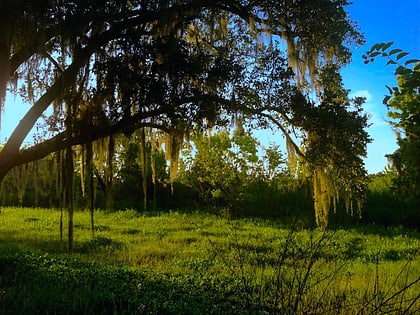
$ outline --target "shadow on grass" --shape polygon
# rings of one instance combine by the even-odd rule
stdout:
[[[339,223],[332,221],[328,228],[328,229],[333,230],[338,230],[353,231],[361,235],[377,235],[385,238],[392,238],[403,235],[412,238],[416,239],[420,239],[420,230],[400,225],[388,226],[377,224],[369,223],[363,223],[359,221],[355,218],[352,223]]]
[[[27,252],[33,252],[39,254],[51,253],[52,254],[65,254],[67,251],[67,243],[58,239],[54,240],[42,239],[33,239],[25,238],[27,239],[18,238],[14,238],[4,234],[0,232],[0,252],[12,253]]]
[[[65,239],[61,240],[57,239],[52,240],[50,239],[13,238],[0,232],[0,252],[12,254],[27,252],[35,253],[39,255],[50,254],[59,255],[68,253],[67,248],[67,240]],[[84,254],[104,252],[112,252],[126,249],[123,242],[117,241],[107,237],[97,236],[95,238],[84,241],[75,240],[73,253],[78,254],[76,253]]]
[[[103,250],[108,251],[116,251],[125,249],[124,243],[114,240],[110,238],[101,236],[98,236],[89,241],[77,244],[75,248],[75,251],[81,253],[89,253],[103,251]]]
[[[118,267],[107,267],[83,262],[69,258],[65,259],[52,258],[48,256],[40,256],[20,254],[6,255],[0,253],[0,314],[9,314],[208,314],[212,313],[227,314],[241,314],[245,312],[238,301],[230,301],[218,290],[203,283],[199,285],[190,279],[172,277],[147,271],[140,272]]]

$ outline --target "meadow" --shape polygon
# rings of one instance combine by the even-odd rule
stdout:
[[[74,251],[70,256],[66,249],[66,229],[60,241],[59,225],[60,211],[53,209],[1,208],[0,217],[0,314],[417,314],[420,307],[420,232],[399,227],[387,228],[373,225],[323,231],[298,224],[286,224],[279,220],[249,219],[230,219],[206,213],[191,213],[175,212],[142,214],[131,210],[115,212],[96,211],[95,216],[95,231],[91,233],[89,212],[76,212],[74,217],[75,231]]]

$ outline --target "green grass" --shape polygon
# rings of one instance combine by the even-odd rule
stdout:
[[[94,239],[90,227],[89,212],[76,212],[74,217],[75,231],[75,251],[70,257],[66,252],[66,240],[59,241],[59,212],[55,210],[5,208],[0,212],[0,314],[38,314],[113,314],[271,314],[379,314],[387,312],[391,314],[414,314],[420,307],[420,242],[419,233],[401,228],[386,229],[375,226],[325,232],[302,228],[294,229],[278,221],[255,219],[229,220],[207,214],[188,214],[172,212],[158,216],[140,215],[134,211],[108,213],[101,211],[95,213],[96,228]]]

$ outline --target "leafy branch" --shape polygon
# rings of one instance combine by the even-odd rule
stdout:
[[[399,67],[408,70],[408,65],[419,63],[420,59],[409,59],[401,63],[403,58],[404,58],[411,54],[399,48],[390,49],[394,43],[392,42],[388,42],[386,43],[378,43],[372,46],[370,50],[361,57],[365,60],[364,63],[367,64],[374,61],[376,57],[380,56],[388,59],[387,65],[397,65],[399,66],[396,71],[399,71]]]
[[[397,76],[409,76],[415,73],[420,72],[420,59],[409,59],[403,60],[411,54],[399,48],[392,48],[394,42],[388,42],[386,43],[378,43],[372,46],[362,57],[364,59],[364,63],[367,64],[375,61],[375,58],[379,56],[388,59],[386,65],[396,65],[397,67],[394,73]],[[392,96],[399,92],[399,88],[395,87],[392,88],[386,85],[389,92],[389,95],[384,96],[383,103],[388,106],[388,102],[392,97]],[[414,65],[412,69],[410,66]]]

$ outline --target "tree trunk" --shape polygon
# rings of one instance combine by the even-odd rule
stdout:
[[[106,206],[107,210],[112,210],[113,202],[113,162],[115,145],[113,135],[109,135],[108,153],[108,157],[106,173]]]
[[[65,194],[64,190],[65,182],[65,168],[63,156],[63,151],[61,150],[57,152],[57,182],[56,189],[58,194],[60,209],[60,241],[64,240],[63,239],[63,210],[65,199]]]
[[[93,153],[93,147],[92,143],[88,143],[86,146],[86,165],[87,187],[88,207],[90,211],[91,223],[92,237],[94,237],[94,193],[93,172],[93,167],[92,163]]]
[[[72,145],[70,144],[66,146],[65,157],[65,192],[66,206],[68,214],[68,251],[70,255],[73,251],[73,242],[74,238],[73,229],[74,199],[73,183],[74,171],[74,166]],[[66,135],[68,139],[73,139],[74,107],[75,105],[73,100],[70,96],[66,101],[66,118],[65,122],[66,126]]]
[[[146,145],[145,128],[141,128],[140,131],[140,158],[141,166],[142,182],[143,202],[143,209],[146,213],[147,209],[147,205],[148,201],[147,194],[147,168],[146,149]]]
[[[65,164],[66,174],[65,182],[66,180],[66,206],[68,214],[68,252],[71,253],[73,252],[73,245],[74,235],[73,230],[74,226],[73,221],[74,208],[73,195],[73,176],[74,172],[73,153],[72,148],[68,147],[66,150]]]

